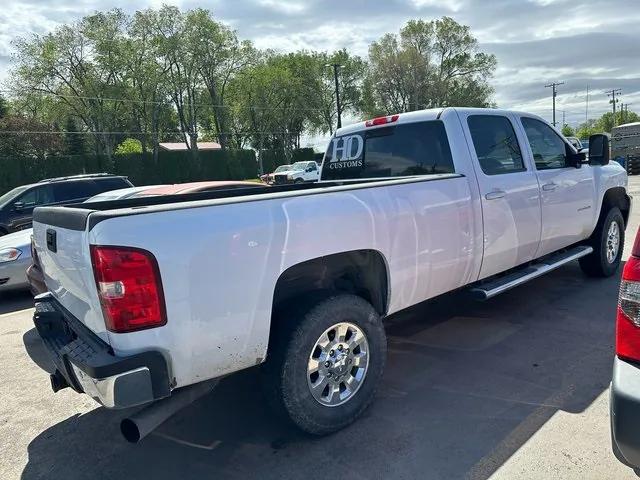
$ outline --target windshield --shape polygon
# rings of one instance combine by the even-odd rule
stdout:
[[[22,186],[13,189],[1,196],[0,197],[0,208],[5,206],[8,202],[12,200],[23,192],[29,187],[27,186]]]
[[[282,165],[278,167],[277,167],[275,171],[275,173],[277,173],[291,169],[291,165]]]
[[[306,167],[308,162],[297,162],[292,165],[291,170],[297,171],[300,170],[304,170]]]

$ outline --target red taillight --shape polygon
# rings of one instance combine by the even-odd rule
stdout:
[[[382,125],[394,122],[398,120],[399,116],[398,114],[394,115],[379,117],[369,120],[365,121],[365,126],[368,127]]]
[[[640,258],[636,256],[631,256],[625,264],[621,281],[618,306],[617,310],[616,331],[616,353],[619,357],[636,361],[640,361]]]
[[[160,275],[156,260],[150,252],[140,249],[127,247],[101,246],[91,245],[91,255],[95,279],[107,329],[113,332],[120,333],[128,332],[156,327],[166,324],[166,314]]]

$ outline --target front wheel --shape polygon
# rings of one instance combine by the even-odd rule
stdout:
[[[579,260],[580,265],[584,273],[590,276],[597,277],[608,277],[614,274],[618,269],[621,259],[624,247],[624,220],[620,211],[617,207],[613,207],[607,213],[599,222],[588,243],[595,250],[590,255],[583,257]]]
[[[296,178],[294,182],[295,184],[299,184],[304,183],[304,180],[301,178]]]
[[[263,384],[271,404],[301,429],[314,435],[325,435],[345,427],[357,419],[371,403],[382,375],[386,359],[386,336],[379,316],[370,304],[360,297],[347,294],[338,294],[309,304],[305,307],[294,309],[282,315],[274,329],[270,355],[263,369]]]

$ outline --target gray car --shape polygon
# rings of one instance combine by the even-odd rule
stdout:
[[[21,231],[6,235],[0,237],[0,292],[13,289],[27,289],[29,285],[26,275],[26,269],[31,265],[31,237],[32,229]]]

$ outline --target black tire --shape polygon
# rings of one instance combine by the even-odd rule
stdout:
[[[624,247],[624,240],[625,236],[623,216],[617,207],[613,207],[604,215],[602,215],[594,231],[587,244],[593,247],[594,251],[590,255],[580,258],[579,263],[584,273],[589,276],[596,277],[608,277],[614,274],[619,267]],[[619,243],[617,256],[610,262],[607,258],[608,233],[612,222],[618,223],[619,239]]]
[[[371,305],[360,297],[348,294],[336,294],[310,300],[305,306],[297,307],[284,311],[276,318],[271,340],[269,357],[262,369],[262,380],[267,400],[277,413],[286,418],[303,431],[315,435],[325,435],[341,429],[355,421],[372,402],[383,372],[386,361],[386,338],[380,317]],[[340,322],[348,322],[358,327],[365,336],[368,344],[368,362],[365,375],[360,385],[345,403],[335,406],[325,406],[312,395],[307,367],[314,347],[323,333]]]
[[[294,181],[295,184],[299,184],[304,183],[304,180],[301,178],[299,178]]]

